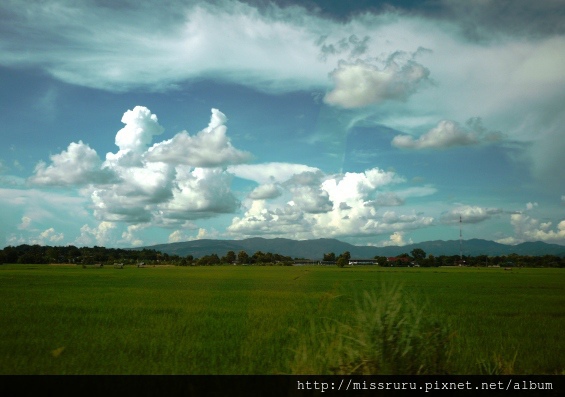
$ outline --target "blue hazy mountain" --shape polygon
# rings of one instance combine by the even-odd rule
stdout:
[[[266,239],[257,237],[240,240],[221,240],[205,239],[143,247],[138,249],[148,248],[172,255],[178,255],[182,257],[192,255],[196,258],[212,254],[223,256],[229,251],[239,252],[244,251],[250,255],[258,251],[265,253],[269,252],[297,258],[316,259],[321,259],[325,253],[333,252],[338,255],[346,251],[351,253],[352,258],[372,258],[376,256],[394,256],[409,252],[416,248],[421,248],[428,254],[437,256],[444,255],[460,255],[460,240],[443,241],[443,240],[430,241],[401,246],[376,247],[370,246],[358,246],[333,239],[296,240],[281,238]],[[463,240],[461,245],[463,254],[468,256],[487,255],[491,256],[515,254],[536,256],[545,255],[552,255],[565,256],[565,246],[540,242],[528,242],[515,245],[506,245],[487,240],[477,239]]]

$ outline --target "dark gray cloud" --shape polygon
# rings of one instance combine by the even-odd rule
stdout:
[[[454,23],[460,28],[460,34],[470,41],[487,41],[502,35],[537,37],[544,37],[554,35],[560,35],[565,33],[565,9],[563,0],[496,0],[492,1],[476,0],[437,0],[417,1],[407,0],[391,1],[367,0],[345,1],[309,0],[299,2],[291,0],[246,0],[249,4],[266,6],[273,3],[283,7],[287,7],[298,4],[306,9],[323,17],[343,22],[347,21],[366,13],[378,14],[385,13],[393,13],[406,16],[421,16],[425,18]]]
[[[487,1],[471,0],[467,1],[451,0],[442,0],[440,16],[451,21],[456,21],[465,37],[475,41],[487,41],[500,35],[523,36],[538,38],[554,35],[560,35],[565,33],[565,9],[563,0],[542,0],[538,1],[524,0],[507,0]]]

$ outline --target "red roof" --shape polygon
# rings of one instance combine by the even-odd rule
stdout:
[[[388,256],[387,261],[392,262],[396,261],[409,262],[410,260],[410,258],[406,257],[389,257]]]

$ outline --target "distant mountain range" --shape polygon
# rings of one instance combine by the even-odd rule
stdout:
[[[437,256],[444,255],[458,255],[460,251],[460,240],[445,241],[441,240],[430,241],[402,246],[375,247],[371,246],[357,246],[334,239],[296,240],[281,238],[266,239],[262,238],[249,238],[241,240],[219,240],[205,239],[143,247],[135,249],[149,248],[171,255],[187,256],[192,254],[196,259],[206,255],[216,254],[221,257],[229,251],[237,253],[242,250],[251,255],[258,251],[265,253],[269,252],[297,258],[314,259],[321,259],[325,253],[333,252],[338,255],[346,251],[350,252],[352,258],[365,259],[381,256],[388,257],[408,253],[416,248],[421,248],[428,254]],[[565,246],[540,242],[528,242],[515,245],[506,245],[483,239],[472,239],[462,241],[463,255],[471,256],[484,255],[494,256],[511,254],[540,256],[545,255],[552,255],[565,256]]]

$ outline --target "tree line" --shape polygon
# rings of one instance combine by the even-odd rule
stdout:
[[[195,259],[193,255],[180,256],[172,255],[151,249],[134,250],[130,249],[108,248],[96,246],[92,247],[60,246],[47,246],[23,244],[18,246],[8,246],[0,251],[0,263],[39,264],[59,263],[80,264],[111,263],[116,262],[130,264],[142,262],[148,263],[171,264],[181,266],[207,266],[223,264],[265,264],[292,265],[293,259],[289,256],[258,251],[251,255],[242,250],[237,254],[233,251],[227,252],[225,256],[220,257],[216,254],[206,255]]]
[[[52,246],[30,245],[25,244],[17,246],[8,246],[0,251],[0,263],[44,264],[53,263],[63,263],[86,264],[117,262],[139,262],[148,261],[168,260],[170,256],[154,250],[149,249],[137,250],[131,250],[115,248],[108,248],[96,246],[92,247],[77,247],[72,245],[66,246]]]
[[[17,246],[8,246],[0,251],[0,263],[40,264],[57,263],[83,264],[108,263],[121,263],[132,264],[142,262],[148,263],[169,264],[180,266],[210,266],[224,264],[251,265],[291,265],[297,260],[289,256],[258,251],[251,255],[244,251],[237,252],[229,251],[222,258],[216,254],[207,255],[197,258],[190,254],[185,256],[171,255],[151,249],[143,249],[139,250],[101,247],[52,246],[30,245],[25,244]],[[395,266],[412,266],[431,267],[460,265],[469,266],[540,267],[565,267],[565,257],[554,255],[531,256],[514,254],[495,256],[480,255],[474,256],[444,255],[434,256],[419,248],[415,248],[409,253],[404,253],[393,258],[381,256],[375,256],[372,261],[373,264],[384,267]],[[322,264],[333,264],[342,267],[349,265],[352,260],[350,251],[337,255],[332,252],[323,255]]]
[[[379,266],[385,267],[406,266],[432,267],[449,266],[460,266],[487,267],[491,266],[512,267],[565,267],[565,257],[561,257],[556,255],[541,255],[537,256],[529,255],[519,255],[514,253],[507,255],[498,255],[494,256],[482,255],[473,256],[465,255],[443,255],[435,256],[427,253],[421,248],[415,248],[409,253],[404,253],[393,257],[375,256],[373,263]],[[324,254],[323,259],[325,263],[334,263],[341,268],[347,265],[351,257],[350,253],[347,251],[338,256],[334,252]]]

